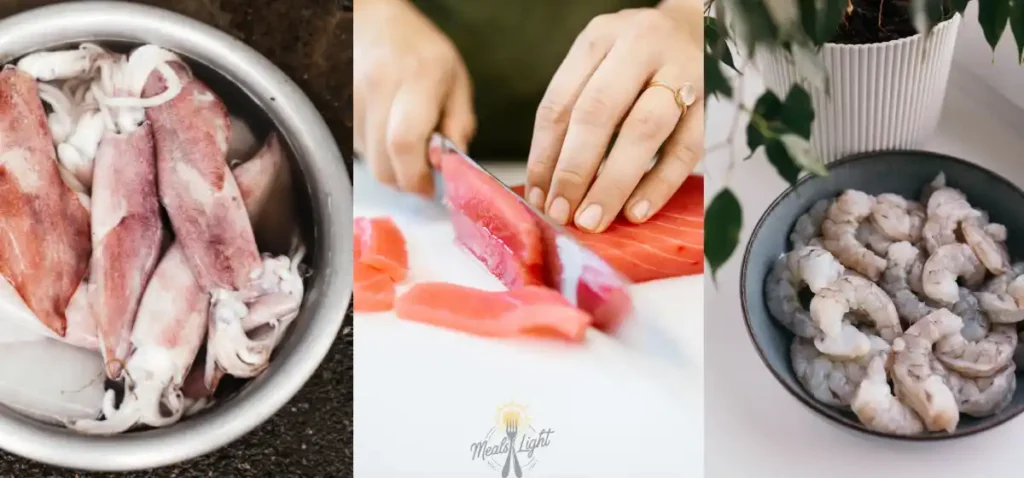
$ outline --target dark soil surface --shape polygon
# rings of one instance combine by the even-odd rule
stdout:
[[[853,9],[844,19],[840,26],[839,34],[829,43],[846,44],[868,44],[885,42],[912,36],[918,33],[912,23],[910,7],[912,0],[852,0]]]

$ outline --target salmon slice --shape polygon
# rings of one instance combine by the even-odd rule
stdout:
[[[586,313],[574,307],[556,291],[542,286],[528,286],[507,291],[487,291],[450,283],[435,282],[416,284],[395,300],[395,310],[399,318],[461,331],[480,336],[508,338],[522,336],[558,338],[574,342],[581,342],[592,318]]]
[[[405,280],[408,270],[408,258],[405,239],[401,231],[391,218],[383,217],[359,217],[354,219],[355,253],[355,262],[364,264],[385,274],[397,283]]]
[[[446,184],[445,198],[452,211],[452,219],[458,241],[475,257],[487,266],[490,271],[510,289],[532,285],[543,285],[545,281],[544,254],[541,232],[532,213],[522,204],[507,196],[500,184],[495,183],[491,177],[454,155],[441,155],[440,168]]]
[[[35,79],[11,66],[0,68],[0,273],[19,293],[28,307],[44,325],[63,338],[66,328],[65,309],[88,271],[91,250],[89,214],[75,193],[61,178],[44,108],[40,100]]]
[[[633,224],[620,215],[605,232],[595,234],[586,232],[571,226],[566,228],[583,244],[633,282],[641,282],[703,273],[704,210],[703,199],[704,185],[702,176],[694,175],[687,179],[681,187],[658,213],[643,224]],[[512,187],[517,194],[524,195],[524,185]]]
[[[395,302],[396,290],[396,283],[386,273],[364,263],[356,262],[354,266],[354,310],[358,312],[379,312],[391,310]]]
[[[408,272],[408,256],[405,239],[401,231],[391,218],[384,217],[356,217],[354,221],[354,280],[355,284],[354,310],[362,312],[377,312],[391,310],[395,301],[396,284],[406,279]]]

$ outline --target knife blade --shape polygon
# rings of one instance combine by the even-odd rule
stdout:
[[[663,324],[641,307],[635,308],[627,287],[632,283],[599,256],[576,240],[570,232],[533,206],[439,133],[433,133],[428,151],[430,160],[436,171],[435,178],[439,187],[436,198],[456,217],[465,218],[466,211],[460,209],[468,199],[458,194],[451,194],[453,190],[478,192],[482,189],[495,196],[481,202],[474,197],[472,207],[493,207],[496,211],[490,211],[488,234],[498,237],[502,236],[500,220],[515,221],[508,229],[526,226],[540,242],[543,260],[541,275],[545,285],[558,291],[573,305],[592,315],[595,327],[629,348],[642,354],[677,363],[682,362],[682,355]],[[502,281],[507,287],[513,287],[517,278],[506,275]],[[509,242],[518,242],[513,236],[504,245],[511,250]],[[480,180],[483,187],[467,183]],[[474,227],[486,227],[478,223]],[[456,226],[457,236],[461,228]],[[495,217],[504,214],[509,217]]]

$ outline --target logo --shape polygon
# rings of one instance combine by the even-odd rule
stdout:
[[[527,472],[534,469],[539,462],[539,450],[549,448],[554,431],[550,428],[541,428],[533,424],[524,406],[510,403],[498,407],[493,426],[481,440],[471,444],[470,449],[474,461],[481,460],[493,470],[500,471],[502,478],[513,476],[520,478],[527,476]]]

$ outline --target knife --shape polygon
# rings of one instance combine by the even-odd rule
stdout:
[[[456,147],[453,142],[439,133],[433,133],[428,152],[434,170],[438,193],[434,198],[455,214],[465,217],[455,202],[464,201],[447,193],[455,187],[474,191],[481,188],[464,182],[469,181],[483,181],[486,191],[493,196],[482,202],[474,200],[475,205],[491,205],[515,216],[515,225],[521,226],[520,221],[535,225],[541,245],[543,252],[543,281],[547,286],[560,292],[569,302],[592,316],[596,327],[629,348],[644,355],[681,365],[683,358],[670,334],[657,319],[632,303],[628,288],[632,283],[599,256],[577,241],[571,233],[526,201],[475,161]]]

